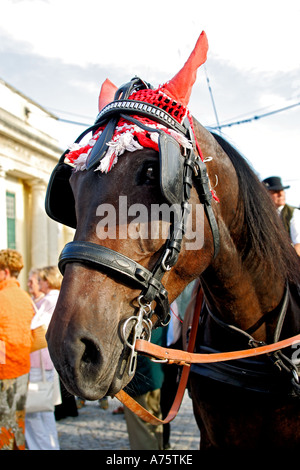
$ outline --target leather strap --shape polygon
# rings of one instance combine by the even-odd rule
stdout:
[[[105,155],[107,151],[107,143],[112,139],[119,117],[114,115],[107,124],[102,132],[101,136],[97,140],[87,160],[87,170],[89,170],[99,164],[99,163]]]
[[[175,398],[170,410],[166,418],[162,420],[154,416],[131,397],[127,393],[122,390],[115,395],[120,401],[139,417],[145,421],[155,425],[168,423],[175,418],[179,410],[187,384],[190,368],[189,364],[184,364],[180,380]],[[191,353],[194,349],[196,338],[199,319],[203,301],[203,292],[200,288],[197,295],[195,310],[187,351]]]
[[[214,250],[214,259],[219,252],[220,248],[220,238],[218,226],[215,216],[214,212],[211,205],[212,201],[212,193],[210,188],[206,165],[200,158],[197,163],[199,170],[196,176],[194,176],[196,184],[195,185],[200,201],[204,206],[205,211],[208,219],[213,236]]]
[[[294,336],[272,344],[257,347],[251,349],[220,353],[206,354],[200,354],[183,351],[164,348],[150,343],[144,340],[136,340],[136,350],[140,353],[155,357],[161,360],[167,360],[170,364],[175,363],[181,365],[190,364],[219,362],[224,361],[247,358],[273,352],[292,346],[292,345],[300,342],[300,334]]]
[[[186,129],[178,122],[168,113],[161,108],[143,101],[124,99],[114,101],[105,106],[97,116],[96,123],[102,122],[104,118],[107,119],[113,115],[117,113],[126,113],[134,115],[140,115],[148,117],[149,119],[157,121],[163,125],[171,128],[176,131],[186,135]]]

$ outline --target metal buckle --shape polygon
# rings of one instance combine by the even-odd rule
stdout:
[[[155,363],[166,363],[170,360],[168,358],[162,359],[157,359],[153,357],[151,357],[150,360]]]
[[[135,349],[136,341],[138,339],[143,339],[149,342],[151,338],[152,324],[149,317],[152,311],[151,304],[147,303],[143,303],[143,299],[140,295],[137,300],[139,305],[139,309],[138,314],[130,317],[124,322],[122,329],[122,336],[125,343],[131,351],[129,356],[128,375],[131,376],[134,374],[136,367],[137,353]],[[126,337],[126,330],[130,322],[132,322],[133,326],[131,330],[131,343]]]

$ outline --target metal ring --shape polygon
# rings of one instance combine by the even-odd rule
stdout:
[[[152,357],[151,356],[150,360],[155,363],[166,363],[170,360],[166,358],[164,359],[156,359]]]
[[[126,329],[130,321],[132,321],[136,323],[136,325],[133,325],[133,327],[137,325],[139,321],[139,317],[137,316],[131,316],[124,322],[122,328],[121,333],[124,343],[130,348],[134,350],[135,344],[129,343],[128,339],[126,337]],[[152,325],[151,321],[147,318],[148,319],[142,318],[142,322],[146,336],[144,339],[149,342],[151,338],[152,329]]]
[[[137,299],[138,303],[140,308],[142,308],[145,314],[148,315],[150,314],[152,310],[151,303],[145,301],[143,302],[144,297],[141,294]],[[147,310],[148,308],[148,312]]]
[[[146,338],[144,338],[146,341],[150,341],[151,337],[152,329],[152,324],[150,320],[148,319],[143,319],[142,323],[145,325],[146,325],[145,331],[147,334]]]
[[[131,316],[125,321],[122,327],[122,334],[123,340],[128,347],[132,349],[133,349],[135,345],[128,342],[127,338],[126,337],[126,328],[130,321],[134,321],[134,322],[138,323],[138,319],[139,320],[137,316]]]
[[[164,256],[161,262],[161,265],[164,271],[169,271],[171,270],[171,266],[166,266],[166,261],[168,257],[171,252],[171,250],[170,249],[166,249]]]
[[[163,327],[167,326],[170,323],[171,319],[171,314],[168,312],[165,320],[160,322],[160,326]]]

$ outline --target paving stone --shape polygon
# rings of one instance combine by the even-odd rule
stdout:
[[[120,402],[115,398],[113,399],[109,398],[109,408],[105,410],[100,408],[98,401],[87,401],[84,407],[78,410],[78,417],[70,417],[57,421],[57,427],[60,445],[61,450],[130,450],[126,423],[124,415],[116,415],[112,414],[113,410],[120,406]],[[200,441],[200,433],[193,415],[192,402],[186,391],[181,407],[177,416],[171,423],[171,450],[198,450]]]

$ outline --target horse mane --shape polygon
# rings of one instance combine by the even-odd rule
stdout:
[[[242,216],[243,218],[242,231],[235,240],[236,245],[242,256],[243,261],[249,270],[259,269],[259,266],[268,264],[268,269],[273,270],[269,272],[277,273],[293,284],[300,283],[300,265],[299,258],[279,217],[267,190],[258,178],[245,159],[234,147],[218,134],[211,133],[231,161],[235,169],[237,175],[239,186],[239,197],[237,215],[230,229],[234,231],[234,225],[240,224]]]

